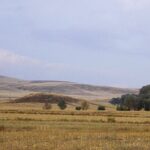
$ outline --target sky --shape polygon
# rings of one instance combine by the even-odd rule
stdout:
[[[110,86],[121,87],[139,88],[150,83],[150,10],[150,0],[84,0],[27,0],[23,1],[17,0],[0,0],[0,75],[4,75],[29,80],[62,80],[90,84]]]

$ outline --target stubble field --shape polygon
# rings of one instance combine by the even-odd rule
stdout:
[[[72,108],[62,111],[54,107],[52,110],[46,111],[41,109],[41,104],[27,104],[17,104],[11,107],[11,105],[7,103],[0,103],[0,150],[121,150],[149,150],[150,144],[150,112],[146,112],[142,111],[138,112],[118,112],[112,109],[109,109],[105,111],[97,111],[92,109],[85,111],[76,111]]]

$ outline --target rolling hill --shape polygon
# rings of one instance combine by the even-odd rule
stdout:
[[[102,99],[109,99],[113,97],[117,97],[122,95],[124,94],[131,93],[136,94],[138,93],[138,89],[117,88],[113,87],[101,86],[90,85],[74,83],[75,82],[59,81],[31,81],[21,80],[4,76],[0,76],[0,99],[13,99],[17,98],[33,93],[50,93],[69,96],[76,98],[79,98],[91,100]]]

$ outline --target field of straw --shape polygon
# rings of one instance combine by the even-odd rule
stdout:
[[[99,111],[93,110],[81,111],[77,111],[69,109],[64,111],[57,109],[48,110],[48,111],[40,109],[40,104],[30,105],[31,106],[21,104],[11,107],[11,105],[6,103],[0,103],[0,150],[150,150],[150,112],[146,112],[142,111],[138,112],[118,112],[114,110]]]

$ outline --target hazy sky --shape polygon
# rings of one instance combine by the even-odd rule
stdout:
[[[139,87],[150,83],[150,0],[67,0],[0,0],[0,74],[10,76],[17,77],[23,79],[59,80],[65,80],[83,83],[124,87]]]

